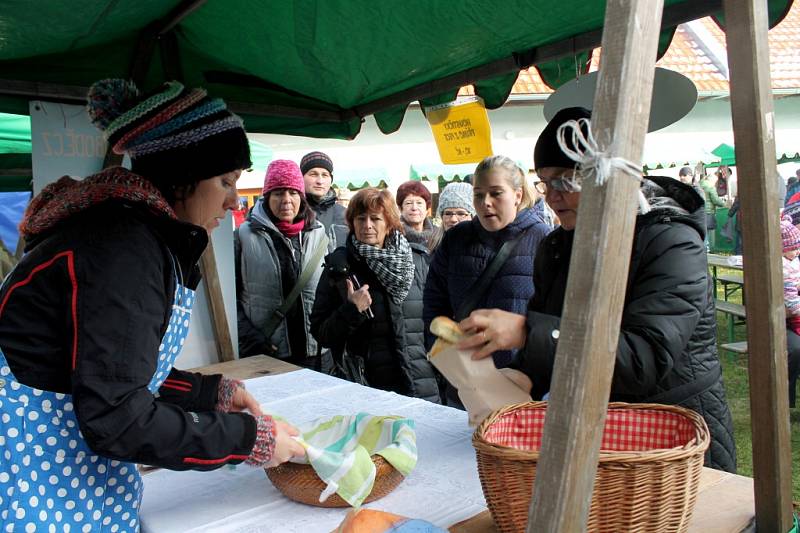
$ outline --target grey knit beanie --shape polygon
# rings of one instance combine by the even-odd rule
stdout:
[[[451,183],[446,186],[440,194],[437,210],[437,216],[441,218],[443,211],[449,208],[459,208],[467,211],[473,216],[477,215],[473,206],[473,187],[468,183]]]

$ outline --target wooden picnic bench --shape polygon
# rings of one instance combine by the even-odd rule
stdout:
[[[719,348],[724,350],[728,352],[739,354],[748,354],[748,347],[746,341],[739,341],[741,342],[724,343],[719,345]]]
[[[742,289],[744,283],[742,274],[731,273],[731,274],[724,273],[716,275],[716,281],[722,285],[725,301],[733,293]]]
[[[708,253],[707,257],[712,276],[716,310],[727,315],[727,342],[719,347],[733,353],[746,353],[746,342],[743,352],[741,351],[740,343],[734,343],[734,334],[735,326],[745,322],[746,315],[744,305],[728,301],[729,297],[735,292],[740,291],[743,297],[742,289],[744,284],[743,271],[743,265],[731,261],[729,256]],[[737,272],[719,272],[718,268],[730,269]],[[722,298],[717,298],[719,284],[722,288]]]

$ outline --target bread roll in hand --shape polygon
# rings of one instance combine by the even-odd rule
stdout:
[[[456,344],[466,336],[455,321],[445,316],[438,316],[431,321],[430,330],[437,338],[429,353],[429,357],[434,357],[444,350]]]
[[[531,388],[530,380],[524,373],[510,369],[497,370],[491,357],[473,361],[470,350],[449,349],[460,342],[466,335],[452,319],[440,315],[431,322],[430,330],[438,337],[429,354],[430,363],[438,369],[451,385],[458,390],[458,395],[467,411],[470,425],[474,427],[494,410],[510,404],[527,402],[531,400],[529,392]]]

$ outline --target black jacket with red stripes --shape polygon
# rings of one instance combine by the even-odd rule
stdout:
[[[158,214],[139,204],[110,199],[66,218],[28,244],[25,256],[0,289],[0,346],[19,382],[35,388],[72,394],[81,432],[93,451],[110,458],[180,470],[186,469],[209,470],[225,464],[241,462],[249,456],[256,438],[256,420],[248,414],[214,412],[220,376],[203,376],[173,369],[156,396],[146,388],[157,367],[159,346],[171,312],[175,281],[170,255],[176,259],[185,285],[194,289],[199,282],[197,262],[209,239],[202,228]]]

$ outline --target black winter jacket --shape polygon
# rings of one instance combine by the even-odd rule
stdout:
[[[422,293],[428,269],[428,254],[424,246],[411,243],[415,268],[414,278],[408,295],[401,305],[392,302],[381,284],[363,260],[357,256],[348,238],[348,246],[337,249],[334,253],[345,254],[350,271],[355,274],[361,284],[368,284],[372,302],[371,308],[375,318],[367,319],[346,297],[345,279],[335,278],[326,267],[319,282],[311,318],[311,333],[322,346],[330,348],[336,361],[341,362],[345,349],[350,356],[364,357],[367,377],[370,386],[440,403],[439,389],[435,370],[427,360],[424,342],[422,315]]]
[[[180,470],[209,470],[243,461],[250,454],[256,437],[256,420],[248,414],[227,414],[214,412],[220,375],[206,376],[172,369],[168,379],[190,383],[179,390],[164,384],[155,396],[146,388],[157,368],[159,346],[170,316],[175,284],[170,253],[177,261],[186,286],[193,288],[200,282],[196,263],[208,243],[205,229],[156,214],[138,204],[108,200],[68,218],[28,244],[27,253],[0,290],[0,301],[6,301],[0,312],[0,346],[18,380],[31,387],[72,395],[81,432],[94,452],[110,458]]]
[[[313,196],[307,196],[307,200],[310,207],[315,211],[317,220],[327,229],[333,225],[346,226],[345,216],[346,208],[336,202],[336,195],[332,188],[327,194],[317,201]]]
[[[309,205],[316,214],[316,218],[324,227],[329,238],[329,246],[328,250],[332,252],[339,246],[344,245],[348,232],[349,232],[345,217],[346,208],[336,202],[336,194],[332,188],[321,199],[317,200],[311,195],[306,196]]]
[[[669,178],[649,177],[683,208],[683,214],[656,206],[652,211],[637,218],[629,274],[610,400],[615,401],[678,404],[702,414],[708,425],[713,440],[705,458],[707,466],[732,472],[737,469],[731,417],[725,397],[716,345],[716,320],[704,242],[705,222],[702,198],[689,186]],[[527,325],[529,329],[526,347],[520,351],[514,365],[524,371],[533,381],[532,397],[538,398],[549,391],[558,336],[552,333],[559,330],[574,233],[558,227],[543,241],[536,255],[534,271],[535,293],[529,304]]]

